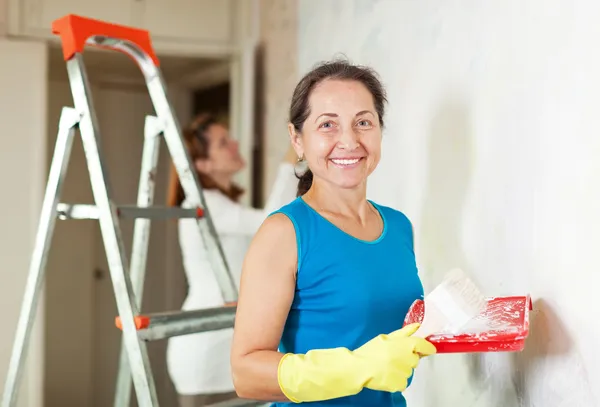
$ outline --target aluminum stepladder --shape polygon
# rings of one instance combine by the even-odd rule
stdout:
[[[106,253],[118,311],[117,326],[122,329],[123,340],[115,405],[129,405],[132,376],[139,407],[158,407],[156,390],[145,342],[193,333],[233,327],[235,307],[143,315],[138,312],[141,304],[151,219],[196,218],[225,302],[237,301],[237,287],[230,272],[204,200],[203,193],[192,165],[179,128],[166,94],[165,84],[147,31],[68,14],[52,23],[52,32],[60,36],[75,108],[65,107],[62,111],[54,153],[51,164],[20,315],[17,327],[1,407],[16,407],[17,394],[36,310],[44,279],[48,253],[56,219],[98,219]],[[127,54],[137,63],[143,73],[156,115],[147,117],[137,206],[116,206],[113,201],[100,145],[100,136],[82,56],[85,45],[111,49]],[[195,204],[198,209],[153,207],[154,181],[158,160],[160,136],[164,138],[187,199]],[[64,204],[59,202],[75,132],[79,128],[87,163],[95,205]],[[119,224],[119,217],[135,217],[134,232],[130,268],[126,257]]]

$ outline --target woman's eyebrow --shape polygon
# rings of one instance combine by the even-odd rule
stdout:
[[[334,113],[324,113],[320,115],[315,119],[315,122],[320,119],[320,118],[324,116],[326,117],[330,117],[335,118],[339,117],[339,115]]]
[[[322,116],[335,118],[339,117],[339,115],[335,113],[324,113],[320,115],[315,119],[315,122],[319,120]],[[370,114],[374,116],[376,115],[371,111],[369,110],[363,110],[355,114],[355,117],[366,114]]]

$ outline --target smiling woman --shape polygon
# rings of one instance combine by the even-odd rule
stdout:
[[[313,406],[407,406],[402,392],[408,385],[421,357],[435,353],[435,347],[426,340],[412,336],[419,324],[401,328],[410,304],[423,297],[423,288],[417,272],[411,223],[402,212],[370,202],[366,197],[367,179],[380,162],[383,119],[386,100],[384,89],[373,70],[343,61],[334,61],[317,66],[300,81],[293,94],[288,129],[292,146],[306,168],[299,181],[297,198],[268,217],[253,239],[244,261],[231,357],[234,384],[238,395],[244,398],[274,401],[273,407],[309,402]]]
[[[324,164],[331,163],[341,168],[356,168],[358,164],[365,165],[364,161],[368,154],[364,151],[355,151],[353,144],[359,145],[357,138],[347,138],[348,133],[343,131],[346,124],[341,122],[340,114],[330,109],[338,109],[343,106],[331,106],[337,102],[333,98],[321,95],[325,92],[336,92],[341,90],[352,95],[351,99],[343,101],[347,108],[352,104],[356,104],[356,98],[366,97],[372,100],[371,109],[362,110],[354,114],[353,120],[350,124],[356,132],[371,134],[369,147],[373,148],[370,165],[373,169],[378,165],[380,154],[381,130],[384,125],[383,121],[386,98],[385,91],[375,74],[370,69],[351,69],[339,70],[340,66],[330,64],[323,66],[321,70],[316,70],[306,76],[296,89],[290,110],[290,122],[288,126],[292,142],[301,159],[305,160],[303,147],[295,142],[302,129],[306,132],[316,132],[324,136],[329,136],[318,139],[325,142],[322,147],[324,151],[331,150],[331,143],[337,141],[336,135],[344,137],[341,143],[350,143],[344,151],[333,152],[338,155],[320,158]],[[313,170],[319,172],[323,166],[312,166],[302,174],[299,184],[298,195],[304,195],[312,185],[313,177]],[[312,105],[313,110],[317,108],[323,112],[311,122],[306,123]],[[315,106],[313,101],[317,101],[321,105]],[[310,138],[306,137],[305,142],[310,142]]]

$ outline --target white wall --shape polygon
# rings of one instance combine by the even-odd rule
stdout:
[[[600,371],[600,332],[599,259],[600,225],[600,144],[600,50],[598,46],[600,3],[592,0],[499,0],[495,1],[423,0],[419,1],[331,0],[324,2],[299,1],[299,72],[305,72],[316,62],[342,52],[356,62],[370,64],[379,71],[388,88],[390,100],[382,163],[370,182],[369,197],[405,211],[415,224],[418,261],[425,284],[430,288],[448,268],[459,266],[469,270],[488,295],[532,294],[536,310],[525,352],[517,354],[493,354],[481,356],[438,355],[424,362],[409,393],[412,407],[436,406],[527,407],[600,407]]]
[[[3,390],[26,279],[46,181],[46,115],[47,93],[46,79],[47,73],[46,63],[47,51],[43,44],[0,39],[0,114],[3,144],[0,150],[0,183],[3,193],[0,202],[0,277],[0,301],[2,333],[0,337],[0,382]],[[32,337],[27,359],[29,367],[24,371],[18,406],[37,407],[42,405],[43,339],[43,315],[39,314]]]

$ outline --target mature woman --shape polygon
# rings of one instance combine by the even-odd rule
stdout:
[[[295,154],[291,147],[280,167],[265,208],[257,209],[243,205],[237,201],[243,192],[233,181],[234,175],[244,168],[245,163],[239,152],[237,143],[230,135],[226,126],[215,117],[207,114],[200,114],[183,133],[193,163],[204,191],[205,198],[229,265],[238,283],[245,254],[251,239],[269,213],[295,198],[297,180],[294,173]],[[233,329],[221,330],[171,338],[168,343],[167,362],[170,376],[179,395],[181,407],[192,407],[206,405],[236,397],[231,376],[230,361],[230,351],[233,333]],[[220,307],[225,305],[218,285],[202,241],[196,221],[192,219],[180,219],[179,224],[179,242],[181,247],[184,268],[189,286],[188,293],[182,308],[186,310]],[[173,172],[170,189],[169,205],[190,207],[175,172]]]
[[[299,183],[299,196],[266,219],[252,241],[243,266],[231,358],[236,391],[243,398],[274,401],[276,406],[310,402],[314,406],[362,406],[369,407],[406,406],[402,391],[406,388],[421,357],[435,353],[435,347],[424,339],[412,336],[419,324],[402,327],[407,310],[415,300],[423,298],[423,289],[417,270],[413,248],[413,233],[410,221],[400,212],[366,199],[366,180],[380,161],[382,131],[386,98],[384,88],[372,70],[339,60],[318,66],[299,82],[292,97],[289,130],[292,146],[307,168]]]

